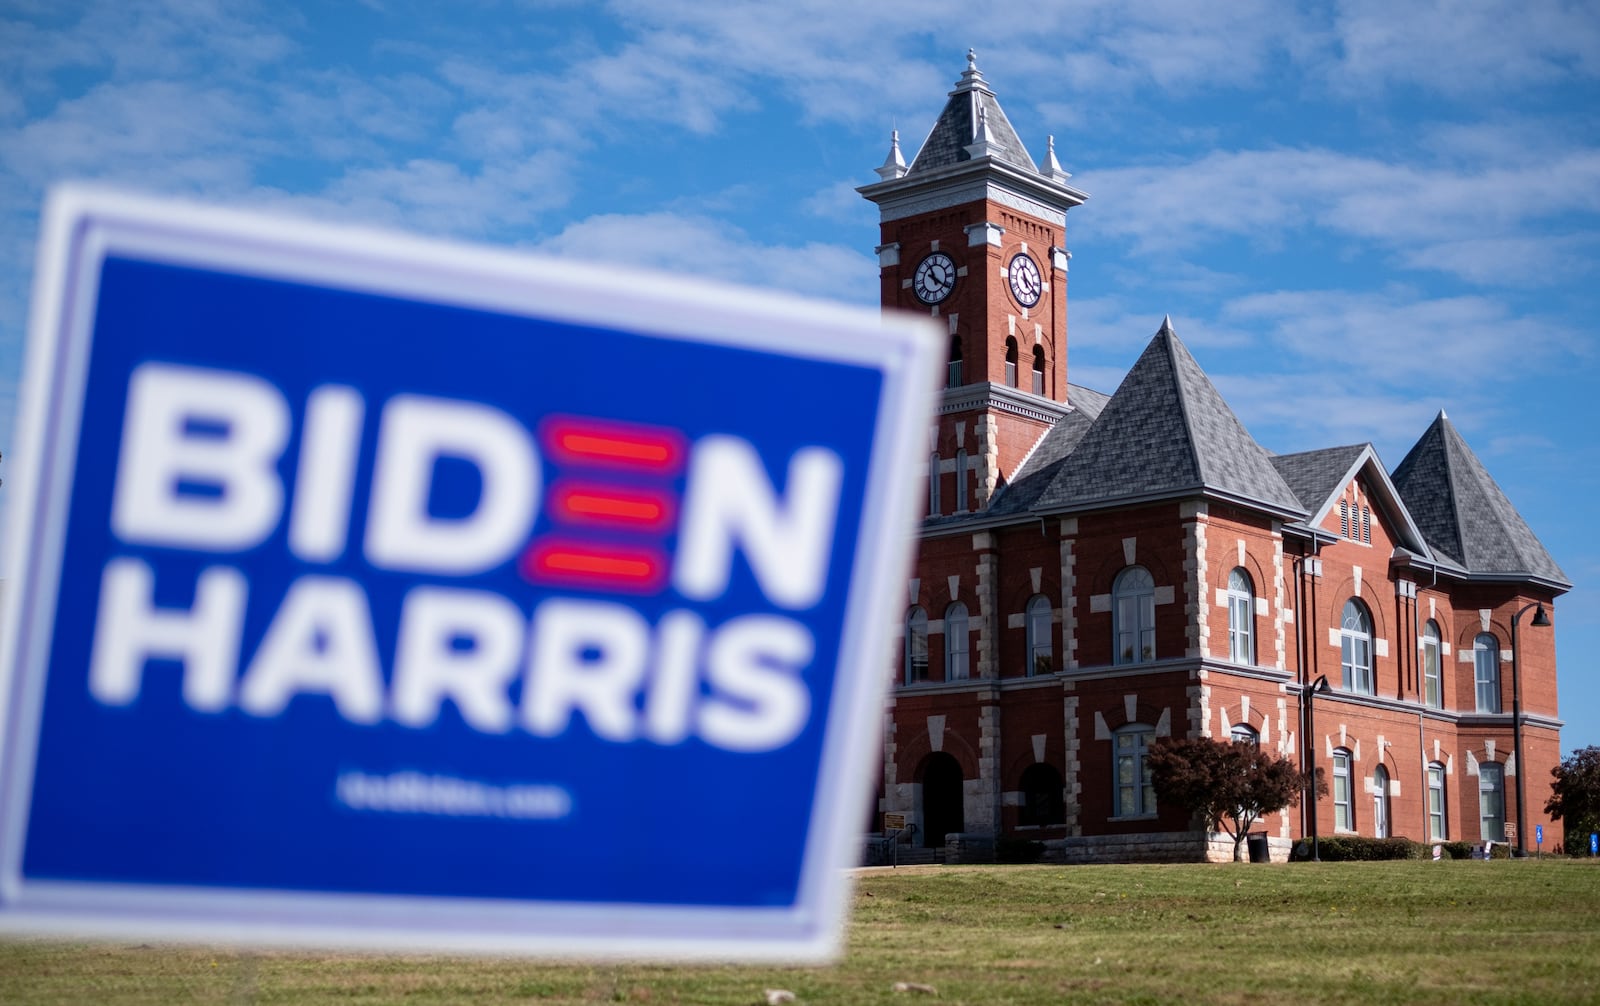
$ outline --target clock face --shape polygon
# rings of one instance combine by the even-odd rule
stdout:
[[[936,252],[923,259],[916,269],[913,282],[913,289],[918,299],[927,304],[937,304],[946,299],[953,290],[956,279],[956,265],[949,256],[941,252]]]
[[[1037,265],[1032,258],[1025,253],[1019,253],[1011,259],[1007,272],[1010,288],[1017,301],[1025,307],[1032,307],[1039,301],[1042,290],[1041,274]]]

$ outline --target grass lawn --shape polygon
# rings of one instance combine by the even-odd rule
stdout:
[[[1600,1003],[1600,862],[1546,861],[1257,865],[930,867],[862,871],[857,883],[847,954],[833,967],[573,965],[553,966],[512,959],[307,954],[16,939],[0,940],[0,1004],[234,1003],[659,1003],[760,1004],[766,989],[790,989],[801,1003],[1251,1003]],[[893,991],[897,981],[931,986],[934,992]]]

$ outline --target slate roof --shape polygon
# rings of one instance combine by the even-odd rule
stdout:
[[[971,160],[972,156],[965,148],[975,142],[981,113],[993,143],[1001,149],[993,155],[996,160],[1035,172],[1037,168],[982,75],[977,69],[973,55],[969,50],[967,69],[949,95],[948,101],[910,167],[909,174],[913,175]]]
[[[1199,493],[1234,498],[1294,519],[1306,516],[1306,508],[1272,463],[1271,457],[1248,433],[1172,329],[1168,319],[1087,430],[1080,435],[1068,455],[1049,463],[1044,457],[1034,471],[1020,473],[1013,491],[1017,497],[1031,497],[1028,509],[1065,509]],[[1046,479],[1044,487],[1023,484]]]
[[[1538,578],[1568,589],[1571,583],[1442,411],[1392,473],[1393,483],[1431,549],[1474,574]]]
[[[1333,494],[1356,461],[1367,448],[1365,443],[1271,457],[1271,462],[1305,508],[1312,514],[1316,514]]]
[[[1364,472],[1367,491],[1382,512],[1398,550],[1425,557],[1431,556],[1431,551],[1371,444],[1357,444],[1272,457],[1272,462],[1311,514],[1304,523],[1307,528],[1322,526],[1343,493],[1344,483],[1359,472]]]

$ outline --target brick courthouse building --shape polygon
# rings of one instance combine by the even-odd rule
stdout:
[[[927,510],[916,568],[907,585],[901,647],[886,729],[879,811],[905,815],[916,843],[982,859],[1001,836],[1045,841],[1054,859],[1200,858],[1208,847],[1183,810],[1160,804],[1148,782],[1146,752],[1165,735],[1247,739],[1325,771],[1331,792],[1314,808],[1317,833],[1501,842],[1517,824],[1530,850],[1560,755],[1552,602],[1571,584],[1442,412],[1392,472],[1367,444],[1275,456],[1251,438],[1168,322],[1164,323],[1111,396],[1068,383],[1066,214],[1088,197],[1070,185],[1051,144],[1041,167],[1030,157],[969,54],[968,66],[915,159],[907,166],[896,139],[878,181],[859,190],[880,208],[882,305],[934,315],[950,333],[949,375],[928,444]],[[1278,860],[1314,825],[1305,803],[1257,824]]]

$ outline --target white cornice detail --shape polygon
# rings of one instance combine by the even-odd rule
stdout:
[[[1053,425],[1071,411],[1070,406],[1004,385],[986,382],[943,390],[937,410],[940,415],[987,409],[1016,415]]]
[[[880,220],[886,222],[986,199],[1057,226],[1065,226],[1066,211],[1026,197],[997,184],[978,180],[961,186],[926,193],[908,194],[901,198],[892,198],[880,203]]]

